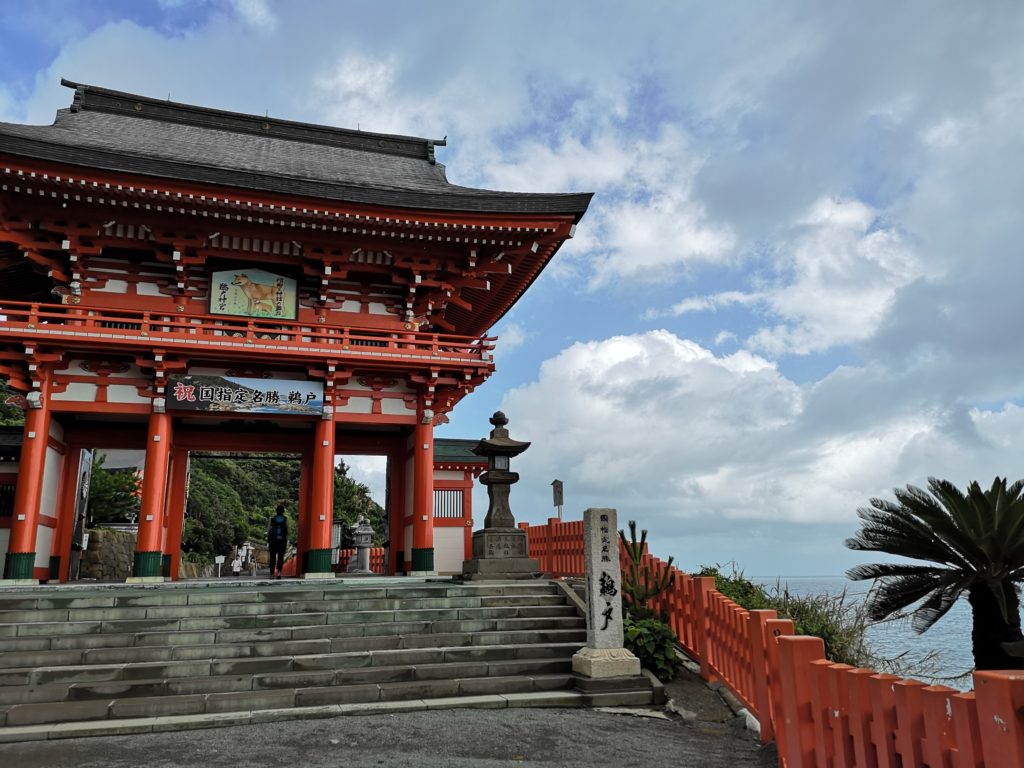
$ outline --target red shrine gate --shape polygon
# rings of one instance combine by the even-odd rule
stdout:
[[[493,372],[491,326],[512,306],[574,230],[591,195],[501,193],[451,185],[433,155],[438,141],[339,129],[206,109],[66,82],[75,92],[71,108],[59,111],[54,126],[0,125],[0,375],[24,395],[25,421],[14,499],[0,525],[5,580],[67,578],[80,448],[145,448],[146,457],[133,578],[159,580],[163,571],[175,575],[184,504],[184,480],[189,450],[285,451],[302,455],[299,544],[305,576],[330,575],[333,463],[338,452],[388,455],[391,469],[391,568],[414,574],[435,573],[435,473],[439,491],[463,489],[471,467],[435,461],[433,429],[453,407]]]

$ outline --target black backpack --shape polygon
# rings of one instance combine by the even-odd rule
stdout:
[[[287,521],[285,517],[280,515],[276,515],[272,518],[268,534],[268,540],[279,542],[285,541],[287,536]]]

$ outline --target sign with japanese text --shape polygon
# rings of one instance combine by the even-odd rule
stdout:
[[[168,409],[189,411],[251,413],[294,415],[323,415],[323,387],[322,382],[298,380],[265,379],[210,375],[170,375],[168,379],[166,404]]]
[[[617,513],[615,509],[604,508],[592,509],[584,511],[584,539],[587,587],[588,621],[588,647],[599,649],[620,649],[623,643],[623,623],[621,594],[621,575],[618,552]]]
[[[295,319],[297,307],[297,281],[259,269],[211,272],[210,314],[283,319]]]

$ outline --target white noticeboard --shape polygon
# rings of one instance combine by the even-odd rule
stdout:
[[[215,556],[214,560],[215,564],[222,564],[225,562],[226,556],[222,555],[217,555],[219,556]]]

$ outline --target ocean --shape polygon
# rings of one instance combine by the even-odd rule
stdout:
[[[871,626],[867,633],[867,642],[872,652],[881,658],[895,660],[900,668],[893,673],[930,683],[944,685],[962,690],[968,690],[974,687],[969,673],[973,670],[973,658],[971,648],[971,609],[964,596],[951,608],[949,612],[924,634],[915,633],[907,620]],[[750,579],[772,590],[777,581],[795,595],[823,594],[838,595],[845,589],[848,600],[863,600],[871,582],[853,582],[841,577],[799,577],[775,579],[755,578]]]

